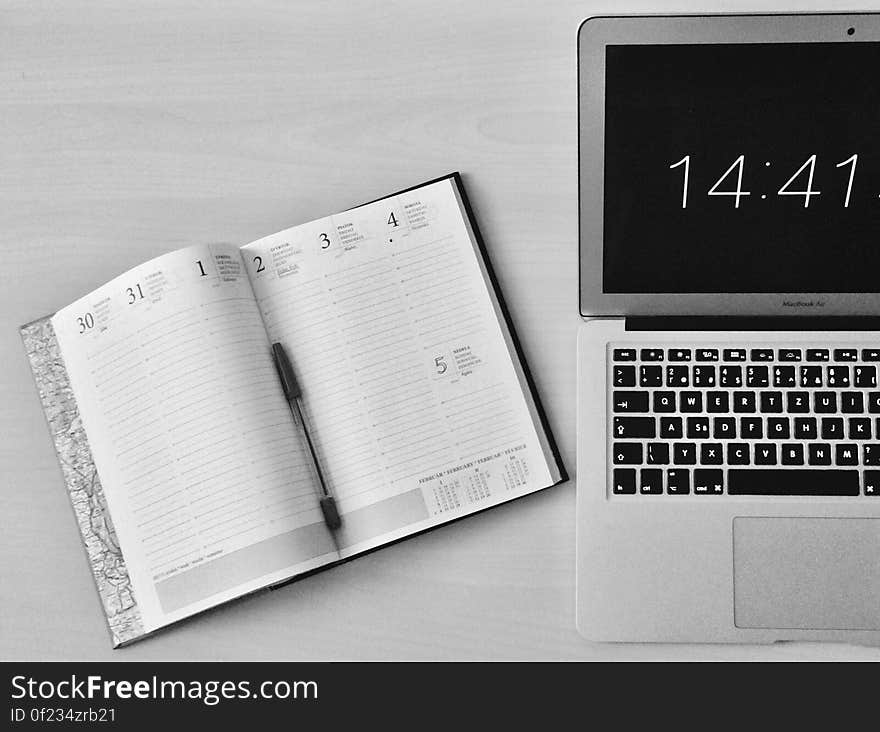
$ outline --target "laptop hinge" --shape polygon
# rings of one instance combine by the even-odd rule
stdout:
[[[630,331],[821,331],[880,331],[880,317],[870,316],[789,317],[769,316],[627,316],[625,320],[625,330]]]

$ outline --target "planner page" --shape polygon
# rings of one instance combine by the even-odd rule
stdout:
[[[344,557],[555,483],[559,477],[492,289],[452,177],[345,212],[295,227],[247,245],[241,251],[271,340],[284,344],[300,382],[319,457],[343,518],[337,539]]]
[[[237,247],[205,245],[175,251],[137,267],[55,314],[52,320],[131,579],[134,594],[147,631],[339,558],[333,538],[322,520],[312,468],[282,392],[259,311]]]

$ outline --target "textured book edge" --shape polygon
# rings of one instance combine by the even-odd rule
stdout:
[[[23,326],[20,330],[80,532],[106,617],[114,648],[146,635],[129,575],[112,521],[69,379],[50,318],[46,317]]]

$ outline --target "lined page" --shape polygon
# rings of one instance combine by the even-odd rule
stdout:
[[[259,310],[236,248],[224,246],[198,246],[165,255],[134,269],[54,315],[53,323],[147,630],[337,558],[333,541],[321,518],[312,470],[280,387]]]
[[[244,247],[242,253],[269,335],[286,346],[299,379],[322,463],[344,519],[338,541],[347,555],[546,486],[559,478],[548,463],[548,451],[536,427],[536,419],[495,301],[487,287],[486,275],[451,179],[278,233]]]

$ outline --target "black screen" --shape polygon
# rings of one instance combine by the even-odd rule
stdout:
[[[875,293],[880,286],[880,43],[844,43],[608,46],[606,58],[606,86],[603,291],[610,293]]]

